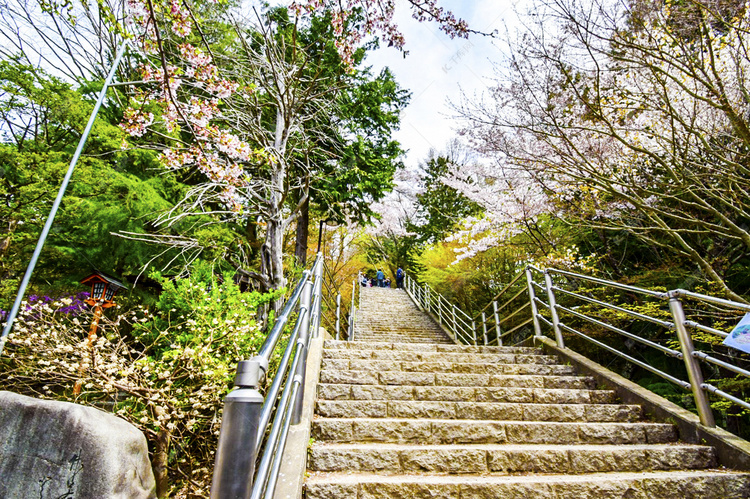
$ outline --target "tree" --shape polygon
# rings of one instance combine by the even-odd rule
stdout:
[[[0,126],[3,142],[0,146],[0,222],[6,230],[0,238],[0,301],[4,306],[15,291],[44,224],[57,188],[68,167],[70,158],[93,106],[91,96],[96,84],[75,89],[69,84],[16,60],[0,61]],[[146,245],[136,242],[124,242],[111,234],[119,230],[145,232],[149,216],[166,209],[183,187],[166,178],[144,174],[145,170],[156,167],[155,155],[142,151],[125,152],[119,149],[124,134],[116,125],[108,122],[106,116],[116,114],[116,103],[109,102],[114,109],[105,109],[95,123],[92,136],[87,144],[42,255],[36,281],[46,286],[71,288],[78,279],[95,268],[123,276],[135,276],[154,255]]]
[[[573,216],[570,221],[609,231],[625,231],[698,267],[709,280],[719,283],[727,297],[743,301],[742,295],[728,286],[727,279],[739,268],[746,268],[749,244],[747,151],[750,144],[746,109],[748,84],[746,75],[748,12],[743,7],[733,18],[703,2],[664,4],[647,8],[640,4],[593,2],[591,8],[562,0],[545,3],[538,11],[537,22],[516,47],[508,82],[494,87],[495,105],[466,103],[461,110],[468,122],[467,132],[479,150],[501,157],[505,176],[529,179],[556,206]]]
[[[408,101],[408,93],[401,89],[388,69],[383,70],[378,76],[372,77],[368,69],[357,71],[353,84],[344,90],[336,107],[335,118],[336,127],[331,135],[324,140],[322,147],[327,156],[319,158],[317,172],[310,185],[309,194],[313,210],[320,218],[333,223],[367,223],[375,216],[371,206],[391,190],[395,171],[402,166],[398,158],[403,152],[398,143],[390,136],[400,123],[400,112]],[[297,227],[297,244],[295,253],[299,264],[304,265],[307,248],[307,225],[309,221],[308,205],[302,207],[302,211]]]
[[[346,217],[368,218],[370,204],[389,188],[400,149],[390,136],[407,97],[387,71],[373,79],[366,71],[345,65],[334,48],[329,18],[315,18],[294,22],[284,9],[272,9],[259,16],[256,26],[234,25],[234,45],[227,44],[224,55],[215,50],[213,58],[202,51],[182,48],[181,64],[204,66],[231,76],[232,83],[221,98],[196,99],[186,82],[174,83],[175,91],[165,91],[161,82],[165,72],[159,68],[159,77],[149,81],[154,97],[148,102],[168,106],[161,117],[150,112],[144,104],[139,111],[132,107],[128,129],[135,136],[151,128],[157,133],[161,127],[173,137],[164,154],[167,165],[184,177],[199,170],[191,189],[180,204],[156,222],[165,232],[152,237],[156,241],[195,248],[202,244],[194,237],[168,233],[174,222],[205,215],[214,223],[229,228],[231,243],[225,246],[224,254],[245,276],[255,280],[262,291],[284,287],[284,238],[291,224],[297,221],[300,234],[306,236],[311,195],[314,207],[328,220],[339,221]],[[177,102],[194,102],[205,111],[190,110],[197,118],[168,117],[170,109],[178,110],[183,104],[174,104],[170,92]],[[358,64],[365,54],[362,48],[352,62]],[[207,70],[192,67],[193,75]],[[306,238],[301,236],[300,247],[306,248]],[[190,85],[199,88],[200,78]],[[193,143],[183,139],[193,136]],[[252,270],[259,260],[258,271]]]
[[[366,38],[374,33],[380,35],[387,44],[400,50],[404,49],[405,39],[393,20],[395,9],[395,2],[383,2],[372,0],[352,0],[338,1],[301,0],[292,2],[290,8],[297,13],[326,11],[330,13],[338,50],[345,62],[351,61],[356,49]],[[455,17],[453,13],[439,6],[437,0],[409,0],[414,18],[420,21],[432,21],[438,23],[440,29],[452,38],[457,37],[467,38],[470,33],[478,33],[469,28],[466,22]],[[365,22],[351,26],[349,22],[352,16],[361,16]]]
[[[445,183],[445,177],[451,175],[454,182],[459,175],[464,183],[471,184],[474,180],[463,176],[468,162],[462,160],[458,157],[460,153],[458,143],[454,142],[445,154],[438,154],[432,151],[422,169],[421,181],[423,190],[417,196],[418,210],[415,217],[417,221],[409,229],[419,234],[420,240],[426,243],[437,243],[453,232],[465,218],[479,216],[482,212],[482,208],[456,189]]]

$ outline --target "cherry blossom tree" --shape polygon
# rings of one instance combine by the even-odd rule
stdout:
[[[355,49],[370,36],[374,34],[381,37],[386,44],[404,51],[405,39],[394,20],[396,1],[362,0],[299,0],[292,3],[290,8],[298,14],[304,12],[311,13],[323,10],[330,12],[332,16],[332,24],[338,50],[344,60],[350,62]],[[468,24],[440,6],[436,0],[407,0],[411,8],[413,17],[421,22],[430,21],[438,23],[441,29],[451,38],[458,37],[466,38],[471,33],[478,33],[469,28]],[[363,16],[364,21],[353,29],[348,20],[355,15]]]
[[[515,49],[508,74],[501,74],[489,100],[464,103],[459,112],[467,119],[466,133],[479,151],[499,157],[507,175],[531,179],[546,197],[576,223],[606,230],[623,230],[696,265],[709,280],[717,282],[731,299],[743,299],[725,281],[734,267],[743,266],[749,245],[746,153],[750,127],[747,121],[748,59],[747,55],[748,9],[738,3],[735,9],[715,9],[706,2],[691,2],[689,6],[595,1],[586,6],[565,0],[540,2],[534,20]]]

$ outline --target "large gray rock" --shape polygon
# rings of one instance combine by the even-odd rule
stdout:
[[[0,390],[0,488],[0,498],[154,498],[155,482],[149,459],[146,439],[138,429],[121,419],[93,408],[65,402],[41,400]]]

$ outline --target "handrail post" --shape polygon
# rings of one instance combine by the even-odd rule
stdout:
[[[497,301],[495,300],[493,303],[493,311],[495,323],[496,336],[497,340],[497,345],[502,347],[501,329],[499,323],[499,317]]]
[[[669,299],[669,306],[674,322],[675,328],[680,344],[690,384],[701,423],[707,427],[715,427],[715,423],[712,411],[707,396],[702,387],[703,383],[703,377],[698,360],[693,355],[694,351],[694,346],[690,335],[685,326],[686,319],[683,307],[678,295],[671,293]]]
[[[483,336],[483,342],[485,346],[488,344],[487,333],[486,316],[485,312],[482,312],[482,316]]]
[[[313,306],[310,338],[317,338],[319,334],[319,330],[321,321],[322,303],[323,266],[323,262],[322,255],[319,253],[317,258],[318,266],[315,270],[314,279],[315,277],[312,302]],[[300,390],[304,390],[302,386]]]
[[[443,325],[443,307],[441,297],[439,294],[437,302],[438,307],[438,312],[439,324]]]
[[[453,327],[454,341],[458,341],[457,328],[456,307],[453,303],[452,303],[452,317]]]
[[[552,278],[549,272],[545,270],[544,274],[546,287],[548,295],[550,309],[557,345],[560,348],[564,348],[564,343],[562,334],[559,325],[559,317],[557,311],[556,299],[554,294]]]
[[[476,325],[474,320],[472,320],[472,333],[473,345],[476,346],[477,344]]]
[[[425,308],[428,313],[431,311],[431,288],[429,288],[427,284],[424,285],[425,289]]]
[[[356,287],[358,284],[357,280],[353,280],[352,291],[351,303],[349,311],[349,323],[348,336],[347,341],[352,341],[354,334],[355,306],[355,300],[357,288]]]
[[[335,337],[336,340],[340,340],[340,323],[341,301],[341,294],[339,291],[336,298],[336,317],[335,328],[336,332]]]
[[[225,398],[221,429],[216,454],[210,497],[220,499],[231,497],[249,497],[252,490],[256,459],[258,450],[256,444],[264,399],[257,389],[262,377],[263,359],[256,357],[250,360],[241,361],[238,365],[235,380],[236,390],[231,391]]]
[[[535,299],[536,295],[535,291],[533,287],[533,279],[531,269],[527,266],[526,271],[527,285],[528,289],[530,304],[532,315],[532,319],[535,332],[535,335],[539,337],[542,336],[541,329],[538,318],[538,311]]]
[[[306,364],[307,356],[305,351],[306,347],[313,332],[309,328],[314,325],[312,318],[312,312],[310,308],[313,301],[313,292],[314,284],[310,281],[308,281],[300,299],[299,310],[305,309],[299,335],[297,342],[298,344],[297,348],[304,349],[299,353],[300,359],[295,375],[300,376],[303,381],[298,390],[296,400],[292,402],[294,410],[292,414],[291,423],[294,425],[299,424],[302,418],[302,414],[304,395],[304,382],[306,370]]]

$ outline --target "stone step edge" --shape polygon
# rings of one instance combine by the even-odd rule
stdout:
[[[342,416],[332,416],[317,414],[324,411],[329,413],[337,409],[346,410],[355,410],[364,406],[372,406],[376,407],[381,404],[386,404],[386,413],[398,408],[411,407],[424,415],[418,415],[390,416],[370,415],[366,417],[377,419],[384,418],[431,419],[435,416],[425,414],[432,412],[441,412],[441,409],[453,409],[458,415],[463,409],[475,407],[479,410],[489,408],[496,409],[497,411],[519,409],[523,418],[519,421],[530,422],[538,421],[555,422],[548,419],[525,419],[527,411],[531,411],[529,416],[536,416],[533,411],[549,411],[550,417],[557,412],[552,409],[560,406],[559,417],[571,416],[568,411],[578,409],[583,411],[582,418],[597,417],[603,417],[598,411],[624,412],[628,417],[631,415],[640,419],[632,421],[619,421],[623,422],[640,422],[642,417],[642,407],[638,405],[616,404],[605,403],[599,404],[594,403],[568,404],[544,403],[502,402],[421,401],[409,400],[374,399],[359,400],[336,400],[316,399],[316,414],[328,418],[337,418]],[[619,422],[613,421],[589,420],[571,420],[558,422]],[[470,418],[474,420],[495,421],[509,421],[511,420],[490,418]],[[458,417],[455,419],[468,419],[465,417]],[[395,407],[387,407],[391,403]],[[450,419],[444,416],[440,419]]]
[[[319,383],[317,387],[333,387],[350,388],[355,387],[362,390],[377,390],[385,387],[389,387],[406,391],[419,389],[442,390],[447,392],[455,390],[494,390],[527,391],[539,390],[550,395],[557,393],[561,395],[569,394],[570,391],[579,394],[586,392],[594,392],[598,395],[607,396],[616,395],[615,390],[601,389],[582,389],[538,388],[504,387],[468,386],[427,385],[358,385],[346,383]],[[369,400],[367,399],[325,399],[328,400]],[[456,402],[461,402],[461,400],[450,400]],[[385,399],[388,400],[402,400],[400,399]]]
[[[551,368],[556,367],[574,369],[573,366],[569,366],[565,364],[540,364],[518,363],[489,363],[470,362],[438,361],[434,362],[428,361],[412,361],[381,359],[367,358],[324,358],[323,361],[339,361],[369,363],[387,363],[393,366],[400,365],[398,366],[416,367],[421,364],[424,365],[432,364],[441,365],[450,364],[456,366],[465,366],[469,367],[493,365],[514,367],[519,366],[527,366],[533,368]],[[388,371],[391,372],[418,372],[440,374],[490,374],[488,373],[475,372],[467,371],[434,371],[404,370],[403,368],[396,371]],[[329,369],[327,370],[350,371],[382,371],[379,369],[354,369],[350,367],[349,369]],[[572,374],[565,376],[572,376]]]
[[[315,415],[313,419],[314,423],[334,422],[345,423],[363,422],[383,424],[384,423],[402,423],[406,424],[420,422],[434,424],[444,424],[455,425],[458,423],[463,423],[468,425],[491,424],[503,425],[507,424],[512,425],[528,425],[547,426],[559,425],[567,427],[572,426],[576,427],[587,426],[606,426],[611,428],[632,427],[675,428],[673,424],[647,421],[625,422],[570,422],[548,421],[496,420],[454,419],[435,418],[431,419],[413,418],[374,418],[368,417],[332,418]]]
[[[434,376],[432,383],[417,386],[451,386],[455,387],[476,386],[491,388],[511,387],[526,388],[554,388],[546,386],[547,382],[551,384],[566,382],[576,384],[576,383],[593,385],[596,379],[590,376],[570,375],[511,374],[488,374],[484,373],[476,374],[450,372],[446,373],[398,371],[341,370],[331,369],[321,369],[319,380],[334,378],[348,378],[356,382],[346,381],[338,384],[365,384],[370,385],[375,383],[357,383],[364,376],[370,382],[373,375],[379,381],[378,385],[387,386],[398,386],[411,385],[408,381],[413,381],[420,376],[424,376],[425,382],[429,376]],[[471,385],[438,383],[439,376],[445,381],[450,380],[463,381],[461,378],[468,382],[477,379],[467,377],[486,377],[488,385]],[[496,382],[505,381],[511,382],[516,381],[521,383],[537,381],[545,386],[516,386],[504,384],[500,385],[492,385],[492,381]],[[403,379],[406,383],[401,383],[399,379]]]
[[[310,449],[308,466],[311,471],[332,472],[346,471],[379,474],[389,473],[426,474],[440,474],[448,472],[462,475],[474,473],[501,475],[524,473],[578,474],[604,472],[625,472],[671,470],[698,470],[716,467],[717,452],[713,447],[687,444],[633,444],[629,445],[595,444],[535,444],[391,444],[314,442]]]
[[[449,485],[456,484],[509,484],[522,483],[543,485],[556,483],[569,484],[582,484],[591,483],[635,481],[663,479],[689,479],[704,476],[717,476],[746,478],[750,487],[750,472],[713,468],[701,470],[688,470],[633,472],[608,472],[573,475],[551,474],[496,475],[484,474],[467,474],[457,475],[435,474],[407,474],[385,475],[366,473],[338,472],[311,472],[306,481],[307,486],[316,482],[325,482],[356,485],[369,483],[402,484],[414,483],[419,484]]]
[[[421,444],[374,442],[342,443],[314,440],[311,445],[311,449],[367,450],[391,450],[395,451],[406,450],[490,450],[527,451],[556,450],[565,451],[570,450],[597,451],[620,450],[650,450],[713,449],[711,445],[684,443],[684,442],[645,444],[593,444],[589,443],[583,444],[481,444],[472,443],[462,444]]]
[[[544,355],[542,349],[527,347],[498,346],[470,345],[458,345],[454,343],[447,345],[450,348],[443,348],[439,350],[437,346],[443,344],[436,344],[436,349],[432,352],[445,353],[467,353],[471,354],[480,353],[516,354],[527,355]],[[368,350],[381,350],[385,349],[396,350],[395,346],[406,345],[411,345],[411,343],[403,342],[378,342],[358,341],[355,336],[355,341],[333,340],[326,340],[324,344],[324,349],[353,349],[356,345],[356,349],[363,350],[362,345],[371,345],[374,347]],[[335,347],[342,346],[340,348]]]

